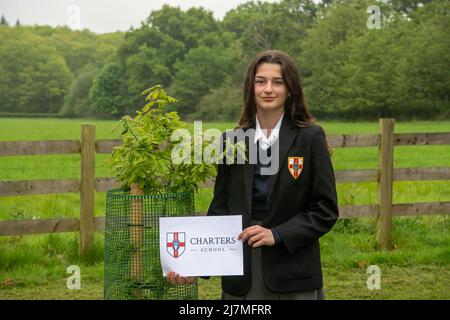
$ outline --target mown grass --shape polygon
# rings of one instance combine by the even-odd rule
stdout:
[[[448,285],[450,281],[450,238],[448,234],[450,219],[444,216],[401,218],[394,218],[393,234],[395,249],[389,252],[383,252],[376,249],[373,219],[341,220],[332,231],[321,239],[321,243],[324,277],[324,285],[327,299],[449,299]],[[4,299],[101,299],[103,295],[103,238],[101,234],[96,235],[94,252],[92,256],[82,259],[78,257],[78,234],[66,234],[14,237],[5,237],[1,239],[0,268],[0,297]],[[220,281],[217,276],[209,280],[199,280],[199,299],[218,299],[220,295]],[[66,288],[67,268],[71,265],[79,265],[81,269],[81,290],[70,290]],[[378,265],[381,269],[381,290],[369,290],[366,285],[368,275],[366,271],[369,265]]]
[[[388,252],[378,251],[375,241],[375,219],[369,218],[346,220],[339,220],[333,230],[321,239],[325,291],[327,299],[450,299],[450,216],[419,216],[415,217],[396,217],[393,221],[393,236],[394,250]],[[74,233],[5,237],[0,237],[0,298],[9,299],[103,299],[103,234],[96,233],[94,253],[88,258],[78,258],[78,235]],[[110,130],[116,121],[96,121],[49,119],[0,119],[0,140],[33,140],[80,139],[80,124],[88,122],[96,124],[97,139],[118,138]],[[0,180],[55,179],[78,178],[80,173],[80,160],[78,155],[0,157]],[[79,194],[59,194],[0,198],[0,220],[13,220],[79,216]],[[419,181],[415,182],[394,182],[394,203],[441,201],[450,201],[450,181]],[[395,147],[395,167],[450,167],[450,146]],[[335,170],[372,169],[377,168],[377,148],[346,148],[334,150],[333,163]],[[340,205],[376,203],[376,183],[341,183],[337,185]],[[378,129],[378,123],[358,123],[322,122],[327,134],[350,133],[375,133]],[[450,121],[442,122],[409,122],[396,124],[396,132],[428,132],[449,131]],[[220,278],[214,277],[210,280],[199,280],[199,294],[201,299],[216,299],[220,297]],[[80,265],[83,285],[81,290],[70,290],[66,288],[67,268],[71,265]],[[367,266],[374,264],[381,268],[382,277],[381,290],[367,290]],[[206,212],[212,196],[212,189],[201,189],[196,198],[196,212]],[[107,155],[97,155],[96,176],[111,176],[110,170],[106,163]],[[105,193],[96,193],[96,215],[103,216],[105,209]],[[203,125],[203,129],[216,127],[222,130],[233,127],[231,123],[208,123]]]

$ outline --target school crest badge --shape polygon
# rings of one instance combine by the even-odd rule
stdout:
[[[172,257],[177,258],[183,254],[185,250],[186,245],[185,240],[185,233],[183,232],[168,232],[170,233],[166,233],[166,248],[168,252]]]
[[[288,167],[289,171],[294,178],[295,179],[297,179],[300,175],[302,171],[303,167],[303,157],[288,157]]]

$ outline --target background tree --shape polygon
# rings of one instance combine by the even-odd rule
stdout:
[[[210,48],[203,46],[190,50],[184,61],[176,64],[176,74],[175,79],[170,89],[173,94],[179,97],[179,101],[176,106],[182,116],[187,116],[194,117],[197,105],[202,97],[210,93],[211,90],[217,88],[222,85],[226,77],[234,68],[237,59],[233,51],[218,47]]]
[[[125,79],[123,77],[123,67],[117,63],[112,63],[105,66],[97,77],[94,79],[93,84],[89,92],[89,99],[93,112],[104,117],[108,117],[121,115],[125,113],[124,96],[125,95],[124,91],[126,87],[124,83]]]
[[[7,112],[24,112],[57,113],[61,107],[73,77],[63,57],[60,56],[48,40],[33,33],[29,29],[11,28],[8,33],[1,36],[0,55],[0,111]]]
[[[407,14],[408,15],[424,5],[432,1],[433,0],[390,0],[389,2],[391,3],[395,11]]]
[[[4,15],[2,15],[0,19],[0,26],[9,26],[9,24],[6,19]]]
[[[302,44],[303,54],[300,60],[301,74],[304,78],[305,94],[312,110],[317,116],[336,116],[347,107],[343,103],[342,96],[348,89],[346,76],[341,67],[349,62],[349,48],[347,44],[352,38],[357,38],[367,31],[366,22],[367,18],[366,9],[368,5],[360,1],[349,1],[342,4],[333,3],[329,8],[319,12],[320,19],[308,30],[308,34]]]
[[[81,72],[79,76],[72,82],[69,93],[67,97],[63,107],[60,112],[60,114],[66,117],[88,117],[92,116],[96,114],[91,105],[89,98],[89,92],[92,86],[94,78],[96,77],[99,71],[98,69],[87,69],[83,72]]]
[[[301,43],[308,29],[314,20],[317,9],[313,1],[307,0],[284,0],[279,3],[257,2],[247,2],[228,12],[225,16],[223,22],[224,28],[228,31],[233,32],[239,39],[244,56],[247,60],[251,59],[254,55],[260,51],[268,49],[279,49],[287,52],[295,58],[301,55]]]
[[[0,27],[0,51],[2,55],[0,81],[0,110],[28,112],[61,112],[68,116],[118,117],[133,111],[145,102],[140,94],[145,88],[161,83],[179,101],[169,107],[187,119],[199,119],[236,121],[240,111],[243,74],[249,61],[261,50],[274,49],[285,51],[296,60],[304,84],[307,101],[314,115],[320,118],[372,119],[382,116],[390,116],[403,119],[422,117],[448,117],[449,95],[449,43],[447,34],[449,29],[449,2],[444,0],[391,0],[374,2],[367,0],[323,0],[316,4],[313,0],[282,0],[274,3],[255,1],[249,1],[226,13],[222,21],[214,19],[212,12],[203,8],[191,8],[184,11],[179,8],[165,5],[159,10],[152,11],[139,28],[131,28],[127,33],[96,34],[87,30],[75,31],[63,27],[35,26]],[[367,28],[369,4],[381,7],[381,29]],[[4,15],[0,24],[8,25]]]
[[[185,49],[182,53],[183,57],[190,49],[198,47],[202,39],[209,34],[219,32],[220,26],[219,22],[214,19],[212,11],[201,8],[191,8],[186,11],[182,11],[180,8],[164,5],[160,10],[152,11],[145,24],[164,34],[183,43]],[[182,59],[182,56],[177,57]]]
[[[202,97],[198,103],[196,112],[197,120],[210,121],[236,121],[239,117],[241,113],[243,104],[242,90],[241,81],[238,83],[230,77],[226,79],[221,86],[211,90],[209,93]]]
[[[397,64],[397,71],[398,77],[393,84],[394,97],[398,98],[391,103],[398,107],[397,114],[409,118],[433,118],[437,116],[446,117],[450,116],[450,78],[447,73],[450,68],[450,42],[448,36],[448,30],[450,30],[450,5],[448,1],[439,0],[431,2],[418,9],[410,15],[410,19],[403,21],[402,26],[404,38],[404,54]]]

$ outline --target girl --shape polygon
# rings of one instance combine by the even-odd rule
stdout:
[[[260,53],[249,66],[243,88],[244,106],[238,126],[251,136],[250,141],[258,152],[255,163],[237,164],[219,164],[214,190],[214,196],[207,215],[243,214],[244,229],[237,238],[244,241],[244,276],[222,276],[222,299],[324,299],[319,239],[330,230],[338,218],[338,208],[334,172],[324,130],[315,123],[306,105],[296,65],[292,58],[280,51],[272,50]],[[196,279],[169,272],[167,279],[174,284],[192,283]],[[270,162],[263,161],[261,156],[266,154]],[[268,170],[274,163],[277,170]]]

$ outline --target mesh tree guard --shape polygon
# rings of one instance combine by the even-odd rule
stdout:
[[[104,298],[108,300],[125,299],[143,299],[174,300],[178,299],[189,300],[198,299],[198,291],[197,282],[191,285],[171,285],[162,275],[162,268],[160,263],[159,244],[159,217],[194,216],[194,193],[190,192],[143,195],[131,195],[129,189],[115,189],[107,192],[106,201],[105,234]]]

